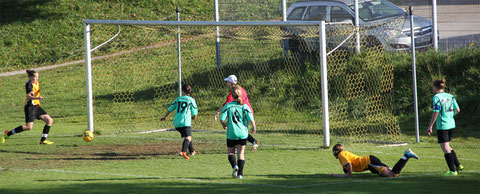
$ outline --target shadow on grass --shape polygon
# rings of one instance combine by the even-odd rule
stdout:
[[[21,22],[30,22],[37,19],[46,19],[54,17],[60,17],[60,15],[52,13],[47,12],[38,8],[52,1],[50,0],[2,0],[0,3],[0,25],[4,25],[20,21]]]
[[[313,193],[361,192],[376,193],[473,193],[478,192],[478,173],[467,176],[449,177],[443,177],[435,175],[423,175],[395,178],[382,178],[365,173],[354,174],[353,178],[334,178],[330,177],[326,174],[311,174],[307,175],[295,174],[246,175],[243,180],[233,179],[226,177],[158,177],[152,176],[140,177],[82,178],[73,177],[70,179],[65,178],[59,179],[45,179],[35,180],[35,182],[46,184],[41,187],[37,187],[30,189],[14,188],[16,189],[0,189],[0,191],[7,193],[16,192],[53,193],[67,193],[73,191],[87,192],[130,193],[227,193],[233,192],[278,193]]]

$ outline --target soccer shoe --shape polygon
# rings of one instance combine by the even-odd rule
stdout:
[[[45,141],[42,141],[38,144],[49,144],[47,145],[51,144],[54,144],[54,142],[47,140],[43,140]]]
[[[4,135],[1,136],[0,141],[2,144],[5,143],[6,140],[9,136],[6,134],[10,131],[6,130],[5,129]]]
[[[444,174],[442,175],[444,176],[456,176],[459,174],[456,172],[448,171]]]
[[[407,149],[409,150],[405,150],[404,155],[408,158],[414,158],[418,160],[419,159],[417,155],[413,152],[412,153],[411,149]]]
[[[254,142],[250,151],[253,152],[255,152],[258,148],[260,143],[259,140],[255,140],[255,142]]]
[[[238,177],[238,173],[239,169],[238,166],[236,166],[233,168],[232,177],[233,178],[237,178]]]
[[[181,152],[181,156],[186,159],[190,159],[190,158],[187,154],[186,152]]]
[[[458,172],[459,171],[463,171],[464,167],[461,165],[460,165],[456,167],[456,171]]]
[[[238,175],[237,179],[238,178],[239,179],[243,179],[243,176],[242,175]]]
[[[199,153],[195,150],[190,154],[193,156]]]

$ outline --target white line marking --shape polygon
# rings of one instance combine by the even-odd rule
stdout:
[[[173,131],[176,129],[170,128],[167,129],[162,129],[154,130],[139,132],[136,134],[145,134],[158,132]]]

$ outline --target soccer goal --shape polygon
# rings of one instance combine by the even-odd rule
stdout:
[[[238,84],[247,91],[253,109],[259,133],[303,135],[323,140],[323,146],[329,146],[331,142],[400,142],[402,138],[398,122],[393,112],[393,65],[388,52],[391,39],[386,31],[400,28],[404,18],[400,17],[360,29],[362,50],[357,52],[355,34],[357,29],[350,23],[334,23],[297,21],[279,22],[223,22],[84,20],[85,36],[88,124],[89,130],[101,129],[106,133],[137,132],[172,128],[172,122],[159,122],[159,118],[163,115],[170,104],[179,94],[179,86],[184,82],[192,85],[200,115],[191,127],[196,130],[211,132],[222,131],[218,122],[213,119],[214,112],[224,103],[229,90],[223,79],[232,73],[238,77]],[[221,43],[219,48],[214,44],[218,38]],[[92,53],[102,56],[93,60]],[[221,63],[217,64],[217,57],[221,58]],[[100,45],[92,50],[92,45]],[[220,30],[217,35],[217,26]]]

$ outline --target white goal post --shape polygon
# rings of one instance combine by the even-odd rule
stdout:
[[[93,51],[91,48],[91,43],[90,38],[91,34],[90,29],[91,25],[98,24],[121,25],[152,26],[213,26],[217,27],[222,26],[300,26],[318,26],[319,30],[319,56],[321,68],[321,83],[323,123],[324,146],[330,146],[329,110],[328,103],[327,72],[327,63],[325,25],[325,21],[290,21],[250,22],[237,22],[215,21],[138,21],[116,20],[84,20],[85,57],[86,78],[87,98],[88,131],[94,131],[93,99],[92,82],[92,59],[91,55]],[[179,75],[181,75],[181,71],[179,68]]]

